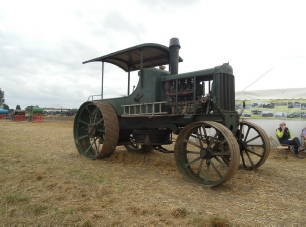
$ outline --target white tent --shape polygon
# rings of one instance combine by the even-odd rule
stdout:
[[[236,100],[260,100],[264,99],[268,100],[289,99],[306,99],[306,88],[288,88],[286,89],[274,89],[264,90],[244,91],[239,91],[235,92]]]
[[[249,113],[253,110],[261,113],[265,112],[264,105],[268,103],[274,105],[270,105],[269,113],[274,116],[264,117],[264,115],[259,116],[254,116],[248,115],[248,117],[244,117],[242,114],[242,119],[246,121],[252,122],[258,125],[265,130],[267,134],[275,137],[276,128],[279,128],[279,123],[283,121],[287,123],[287,127],[292,131],[293,135],[297,137],[301,140],[301,133],[302,129],[306,127],[306,88],[290,88],[286,89],[275,89],[265,90],[243,91],[239,91],[235,92],[236,102],[240,102],[244,101],[249,104],[244,111],[244,113],[249,111]],[[278,108],[285,112],[286,110],[291,111],[298,111],[300,117],[289,117],[289,112],[283,115],[277,115]],[[278,104],[282,105],[287,103],[287,106],[278,107]],[[259,103],[263,103],[263,105],[259,106]],[[289,108],[289,104],[292,105]],[[254,109],[256,104],[256,110]]]

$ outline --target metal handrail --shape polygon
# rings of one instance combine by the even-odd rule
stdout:
[[[98,94],[100,95],[92,95],[89,96],[87,101],[89,101],[90,97],[92,102],[93,101],[93,97],[95,96],[99,96],[102,97],[102,94]]]

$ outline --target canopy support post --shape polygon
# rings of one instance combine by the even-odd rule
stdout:
[[[140,64],[140,76],[141,88],[143,88],[143,74],[142,76],[143,72],[143,69],[142,71],[143,67],[143,49],[145,48],[141,48],[140,50],[141,52],[140,57],[141,55]]]
[[[103,87],[104,73],[104,61],[102,61],[102,77],[101,90],[101,99],[103,99]]]
[[[127,94],[129,97],[130,93],[130,69],[129,67],[128,76],[128,92]]]

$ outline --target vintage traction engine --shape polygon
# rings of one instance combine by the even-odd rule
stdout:
[[[270,152],[269,140],[263,129],[252,123],[240,120],[240,116],[235,109],[235,80],[231,66],[227,63],[213,68],[178,74],[178,64],[183,61],[179,54],[180,44],[178,38],[171,38],[169,48],[159,44],[149,43],[135,46],[84,62],[102,62],[102,75],[104,71],[104,62],[114,64],[128,73],[128,95],[125,97],[87,101],[80,106],[74,121],[74,139],[78,152],[88,158],[92,159],[110,157],[118,146],[124,146],[128,151],[142,153],[156,150],[167,153],[172,152],[162,146],[174,143],[174,155],[177,167],[183,176],[210,187],[219,186],[233,177],[239,167],[251,170],[256,169],[264,163],[268,157]],[[137,86],[130,95],[130,75],[131,71],[138,71],[139,81]],[[164,70],[164,65],[169,65],[169,71]]]
[[[44,110],[43,108],[35,107],[31,107],[28,113],[27,120],[30,122],[36,123],[39,122],[44,122]]]
[[[12,116],[12,121],[17,121],[17,122],[21,121],[25,121],[26,119],[26,114],[25,110],[16,109],[15,108],[14,113]]]

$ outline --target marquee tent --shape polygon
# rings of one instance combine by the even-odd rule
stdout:
[[[264,90],[244,91],[237,91],[235,92],[236,100],[250,100],[271,99],[275,100],[280,99],[306,99],[306,88],[288,88],[286,89],[274,89]]]
[[[293,134],[301,140],[301,132],[304,127],[306,127],[306,88],[290,88],[286,89],[275,89],[265,90],[243,91],[235,91],[236,107],[241,109],[241,105],[242,101],[245,101],[246,105],[241,117],[243,120],[255,123],[265,130],[268,136],[275,136],[276,128],[278,128],[280,122],[286,122]]]

